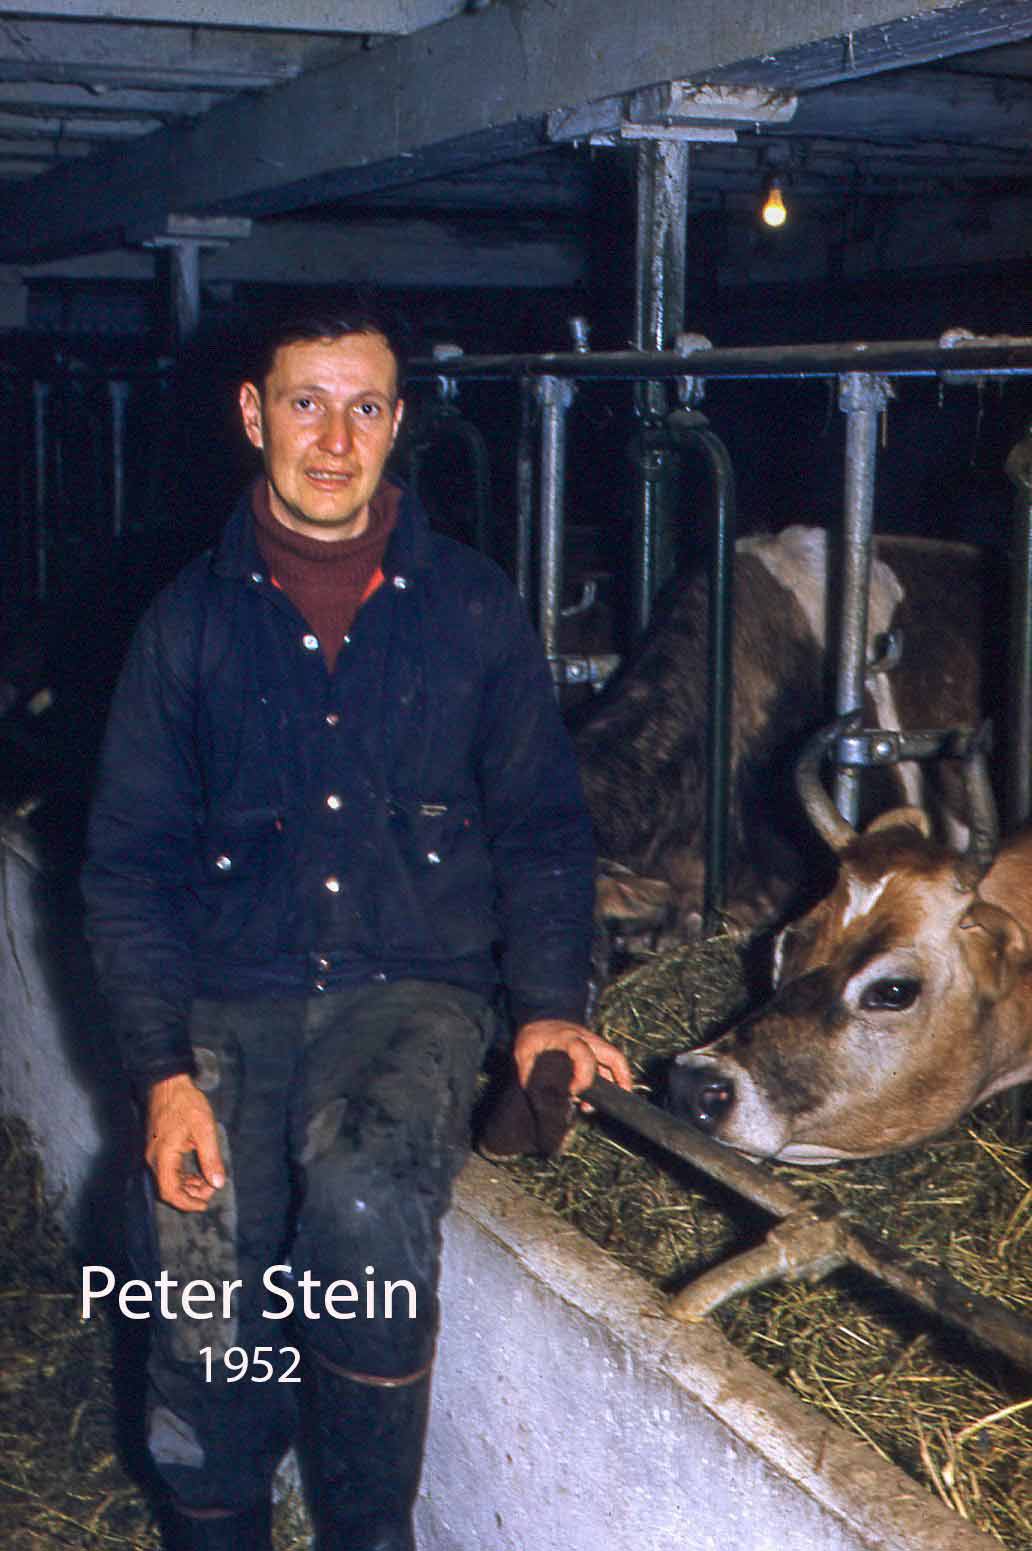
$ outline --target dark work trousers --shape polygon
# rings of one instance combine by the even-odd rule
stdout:
[[[160,1475],[185,1507],[243,1509],[262,1497],[292,1435],[304,1369],[279,1349],[295,1346],[339,1370],[386,1379],[408,1377],[431,1364],[436,1333],[441,1220],[466,1154],[476,1078],[495,1026],[493,1007],[476,993],[442,984],[402,980],[297,999],[197,1003],[191,1028],[199,1079],[215,1111],[228,1181],[203,1214],[182,1213],[161,1203],[130,1209],[130,1235],[151,1279],[160,1265],[169,1280],[167,1319],[154,1312],[149,1370],[148,1447]],[[201,1287],[179,1301],[190,1280],[213,1285],[214,1302]],[[242,1351],[248,1355],[248,1372],[234,1382]],[[243,1284],[230,1294],[223,1318],[223,1290],[237,1280]],[[278,1318],[290,1298],[294,1316]],[[339,1284],[327,1310],[326,1288]]]

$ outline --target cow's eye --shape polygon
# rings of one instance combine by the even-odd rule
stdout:
[[[861,996],[861,1007],[870,1010],[886,1010],[901,1011],[910,1008],[917,999],[921,989],[921,983],[918,979],[904,978],[887,978],[875,981],[866,986]]]

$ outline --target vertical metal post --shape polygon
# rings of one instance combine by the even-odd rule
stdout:
[[[863,704],[866,666],[868,605],[878,428],[879,418],[892,393],[888,379],[861,373],[845,373],[839,379],[839,407],[847,416],[844,505],[841,564],[841,605],[835,711],[841,716]],[[838,770],[835,782],[835,802],[841,815],[855,826],[859,816],[859,770]]]
[[[534,388],[529,378],[520,379],[520,421],[516,463],[516,498],[517,520],[516,553],[516,582],[518,590],[525,603],[529,602],[531,591],[532,542],[534,503],[534,458],[532,440]]]
[[[177,345],[181,345],[195,333],[200,321],[201,309],[200,254],[202,244],[195,240],[180,238],[166,242],[170,256],[172,303]]]
[[[111,409],[112,502],[112,536],[117,540],[123,535],[125,520],[125,469],[124,465],[126,414],[129,392],[128,381],[113,379],[108,381],[107,386]]]
[[[1006,472],[1015,486],[1015,500],[1011,536],[1011,569],[1008,704],[1007,714],[1008,774],[1006,786],[1006,825],[1011,831],[1026,823],[1032,812],[1032,429],[1030,425],[1022,439],[1012,449],[1005,463]]]
[[[539,381],[539,394],[542,411],[540,497],[539,631],[546,654],[555,671],[558,654],[558,631],[563,575],[563,503],[565,476],[566,429],[565,416],[574,396],[574,386],[570,381],[545,375]]]
[[[662,350],[682,324],[685,300],[685,263],[689,146],[683,140],[653,139],[640,143],[637,154],[637,219],[636,234],[635,345],[642,350]],[[639,479],[634,558],[633,608],[635,632],[645,630],[661,577],[659,557],[669,546],[668,524],[663,507],[663,451],[656,449],[646,450]],[[646,429],[661,422],[667,411],[666,390],[661,382],[644,383],[636,393],[637,410]]]
[[[46,434],[47,426],[47,406],[51,389],[48,383],[36,380],[33,385],[34,425],[35,504],[35,592],[38,600],[44,599],[47,591],[47,558],[48,538],[47,525],[48,469]]]

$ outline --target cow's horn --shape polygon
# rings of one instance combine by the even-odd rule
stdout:
[[[957,865],[958,880],[966,887],[975,887],[992,865],[999,845],[999,827],[997,811],[987,766],[986,751],[989,741],[989,724],[985,722],[973,742],[972,750],[965,760],[965,787],[969,805],[970,833],[969,843]]]
[[[858,729],[862,723],[862,712],[854,711],[842,717],[813,735],[804,748],[796,764],[795,776],[796,786],[804,811],[818,833],[835,853],[841,852],[856,839],[857,832],[840,814],[831,800],[820,779],[820,768],[824,757],[842,735]]]

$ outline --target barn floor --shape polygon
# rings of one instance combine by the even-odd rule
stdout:
[[[8,1551],[129,1551],[158,1551],[160,1536],[151,1505],[131,1462],[140,1461],[140,1448],[126,1419],[141,1370],[140,1351],[130,1349],[131,1332],[116,1331],[105,1317],[82,1321],[79,1316],[80,1267],[45,1199],[41,1166],[22,1122],[0,1119],[0,1455],[0,1544]],[[290,1494],[277,1505],[275,1551],[299,1551],[310,1544],[300,1503]]]
[[[919,1481],[968,1522],[1015,1551],[1032,1548],[1032,1405],[1029,1376],[855,1275],[842,1272],[819,1284],[795,1283],[753,1292],[719,1310],[714,1318],[733,1345],[799,1395]],[[818,1169],[778,1167],[775,1172],[803,1194],[842,1206],[866,1227],[897,1241],[911,1257],[941,1266],[966,1285],[1032,1319],[1032,1185],[1028,1149],[1007,1140],[1008,1100],[998,1098],[934,1144],[895,1156]],[[579,1126],[560,1161],[520,1160],[507,1166],[524,1189],[574,1223],[610,1254],[665,1290],[675,1290],[700,1270],[757,1241],[770,1221],[686,1167],[598,1119]],[[610,987],[595,1024],[623,1048],[645,1087],[669,1052],[697,1043],[746,996],[738,948],[728,938],[651,960]]]

